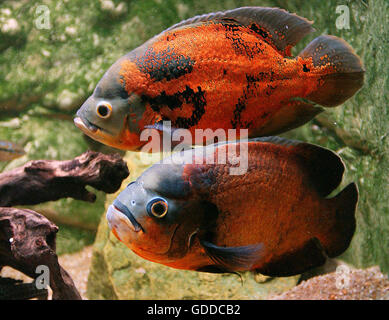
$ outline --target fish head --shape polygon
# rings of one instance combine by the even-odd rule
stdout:
[[[97,85],[93,93],[84,103],[77,112],[74,122],[77,127],[82,130],[85,134],[102,143],[120,149],[131,150],[135,150],[140,146],[138,121],[143,115],[144,108],[140,97],[134,93],[127,93],[124,82],[120,74],[121,65],[123,58],[121,58],[106,72]],[[132,117],[131,122],[129,118],[130,113]]]
[[[110,229],[118,239],[139,255],[151,261],[160,262],[167,257],[174,260],[175,257],[186,255],[191,236],[199,229],[202,221],[206,215],[207,208],[197,196],[193,194],[189,183],[182,178],[183,166],[163,164],[156,164],[144,172],[136,181],[132,182],[121,192],[108,209],[106,215]]]

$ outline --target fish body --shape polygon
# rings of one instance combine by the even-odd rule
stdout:
[[[22,147],[21,147],[14,143],[8,141],[0,140],[0,161],[8,161],[21,157],[26,154],[25,153],[25,152]]]
[[[94,92],[77,113],[75,124],[88,135],[101,142],[122,149],[137,150],[147,142],[140,140],[140,134],[146,127],[162,131],[159,124],[164,120],[170,120],[173,128],[186,128],[194,135],[196,129],[247,129],[250,137],[272,135],[292,129],[305,123],[323,110],[319,105],[330,107],[338,105],[352,96],[363,84],[363,69],[361,61],[346,42],[334,36],[321,36],[312,41],[297,57],[291,57],[291,48],[307,34],[314,30],[308,20],[277,8],[245,7],[228,11],[209,14],[186,20],[173,26],[121,58],[108,70],[98,84]]]
[[[274,137],[249,140],[247,155],[239,151],[241,161],[247,160],[247,171],[240,175],[231,175],[228,170],[237,165],[217,163],[217,157],[232,148],[240,149],[241,142],[221,143],[183,152],[184,160],[178,163],[169,158],[151,167],[119,194],[107,212],[109,226],[118,239],[143,258],[175,268],[211,272],[230,272],[253,270],[272,276],[287,276],[301,273],[309,269],[323,264],[327,257],[334,257],[344,252],[349,245],[355,229],[355,212],[358,196],[356,185],[352,183],[332,199],[326,198],[341,182],[344,166],[340,158],[331,151],[311,144]],[[194,153],[200,149],[213,151],[201,154]]]

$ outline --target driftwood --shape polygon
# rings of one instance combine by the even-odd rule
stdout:
[[[19,205],[32,205],[48,201],[52,201],[67,197],[90,202],[95,201],[96,197],[94,194],[86,190],[85,186],[88,185],[108,193],[112,193],[118,190],[123,180],[127,177],[129,173],[126,165],[119,155],[106,155],[92,151],[88,151],[72,160],[65,161],[47,160],[41,160],[31,161],[23,166],[0,174],[0,206],[5,207]]]
[[[48,296],[48,290],[43,288],[44,289],[38,289],[35,284],[35,282],[29,283],[25,283],[21,280],[17,280],[9,278],[0,278],[0,300],[25,300],[35,298],[39,300],[47,300]]]
[[[0,234],[0,267],[5,266],[9,266],[21,272],[34,279],[41,274],[36,272],[36,268],[41,265],[47,267],[49,271],[50,286],[53,291],[53,299],[81,299],[79,294],[71,278],[63,268],[59,265],[57,256],[55,252],[55,240],[58,227],[43,216],[31,210],[26,209],[6,208],[0,208],[0,228],[2,232]]]
[[[67,161],[44,160],[32,161],[22,167],[0,174],[0,207],[0,236],[0,271],[3,266],[9,266],[21,272],[34,279],[40,278],[40,273],[35,269],[39,266],[45,266],[49,272],[49,284],[53,292],[53,299],[82,299],[68,273],[59,265],[56,253],[55,242],[58,227],[42,215],[32,210],[24,209],[8,208],[14,205],[27,205],[56,200],[66,197],[92,202],[96,199],[95,195],[84,188],[88,185],[108,193],[112,193],[118,190],[122,182],[129,174],[128,168],[119,155],[106,155],[95,152],[89,151],[74,159]],[[42,299],[47,298],[47,290],[38,288],[35,282],[28,284],[22,284],[12,279],[0,278],[0,298],[7,299],[28,299],[34,297]]]

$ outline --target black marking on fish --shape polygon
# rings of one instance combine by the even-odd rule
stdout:
[[[179,108],[181,108],[183,103],[181,99],[180,98],[180,94],[169,95],[168,96],[164,90],[161,94],[153,98],[143,95],[141,96],[142,102],[146,103],[148,102],[153,111],[158,112],[159,112],[162,107],[166,106],[170,109],[173,110]]]
[[[267,38],[269,38],[269,36],[268,32],[267,32],[262,28],[257,25],[257,24],[254,23],[250,25],[249,28],[255,32],[255,33],[259,35],[266,41]]]
[[[262,243],[244,246],[234,247],[222,247],[218,246],[206,241],[202,240],[200,242],[204,248],[208,256],[214,261],[217,266],[220,266],[224,269],[229,271],[250,270],[256,262],[260,260],[264,253],[264,246]]]
[[[221,25],[226,29],[224,30],[229,31],[233,33],[236,33],[241,31],[241,26],[237,24],[235,20],[231,20],[225,19],[221,22]]]
[[[267,80],[272,83],[275,79],[275,73],[272,71],[268,72],[260,72],[254,75],[246,75],[246,79],[248,84],[248,86],[254,85],[255,87],[256,82]]]
[[[310,70],[311,69],[307,68],[306,64],[303,64],[303,71],[305,72],[309,72]]]
[[[286,37],[283,33],[279,31],[274,31],[276,32],[275,37],[278,39],[274,39],[270,33],[265,29],[261,27],[257,24],[254,23],[250,25],[249,28],[258,35],[268,44],[273,47],[276,47],[278,51],[279,50],[275,41],[282,39],[283,39]]]
[[[168,41],[168,42],[173,40],[177,37],[176,33],[169,33],[166,37],[166,41]]]
[[[231,120],[231,124],[234,129],[239,127],[244,128],[248,128],[252,125],[253,121],[245,122],[241,122],[241,114],[246,108],[246,102],[248,98],[253,96],[258,95],[258,91],[257,82],[266,80],[271,83],[278,78],[273,71],[268,72],[260,72],[254,75],[246,74],[247,85],[243,92],[242,96],[239,98],[237,103],[233,112],[233,119]],[[273,91],[276,90],[277,86],[273,86],[269,84],[265,92],[266,95],[270,96]],[[279,78],[282,79],[289,79],[284,77]]]
[[[201,90],[200,85],[197,92],[194,92],[192,89],[188,91],[189,95],[185,95],[184,97],[187,103],[192,103],[194,107],[193,113],[189,118],[179,117],[176,120],[174,124],[176,127],[183,128],[189,128],[194,126],[198,124],[205,112],[206,99],[205,98],[205,92]],[[187,85],[187,89],[191,89]]]
[[[168,80],[176,79],[188,73],[192,72],[195,62],[188,57],[176,53],[171,49],[169,48],[160,52],[155,52],[153,48],[149,48],[142,57],[136,59],[136,63],[139,69],[144,73],[148,74],[153,79],[157,81]]]
[[[181,92],[178,92],[172,95],[167,95],[164,90],[160,95],[153,98],[146,96],[142,96],[142,100],[149,103],[152,110],[159,113],[162,107],[167,106],[170,110],[181,109],[184,103],[193,105],[193,112],[191,116],[187,118],[183,117],[179,117],[172,123],[173,127],[180,128],[189,128],[196,125],[201,119],[205,112],[206,101],[205,96],[205,90],[204,92],[199,85],[197,92],[188,86],[186,86],[185,90]]]
[[[268,72],[261,72],[256,75],[251,75],[247,74],[246,77],[247,83],[246,87],[243,91],[243,95],[239,98],[237,103],[233,112],[233,118],[231,122],[232,127],[235,129],[239,127],[244,128],[248,128],[252,125],[253,121],[245,122],[241,122],[241,116],[242,112],[246,109],[246,103],[249,96],[254,96],[258,93],[257,82],[262,81],[267,78],[271,83],[274,79],[274,72],[266,73]],[[270,88],[275,89],[275,86]]]
[[[275,86],[267,85],[267,89],[265,90],[265,94],[268,96],[270,96],[277,87],[278,86]]]
[[[235,108],[233,112],[234,117],[232,121],[231,119],[231,124],[233,128],[234,129],[235,129],[239,126],[242,126],[241,119],[241,114],[244,109],[245,111],[246,105],[246,98],[245,92],[242,97],[238,99],[238,103],[235,106]]]
[[[245,55],[251,60],[255,58],[258,54],[263,52],[263,49],[259,47],[261,44],[257,41],[253,46],[253,43],[247,43],[243,40],[241,36],[243,31],[242,32],[242,27],[236,24],[232,23],[222,23],[225,28],[226,31],[225,34],[226,39],[230,40],[235,52],[240,55]]]

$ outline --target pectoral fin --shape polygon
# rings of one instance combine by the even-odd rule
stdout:
[[[264,246],[262,243],[245,246],[233,247],[222,247],[218,246],[206,241],[200,241],[205,250],[207,254],[215,263],[217,268],[223,270],[230,271],[244,271],[249,270],[253,267],[255,263],[259,261],[264,254]]]

